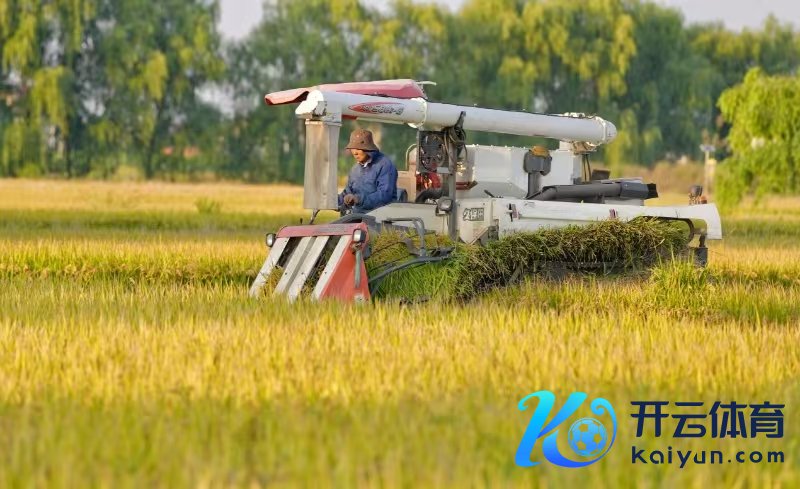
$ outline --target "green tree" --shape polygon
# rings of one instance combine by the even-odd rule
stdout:
[[[172,136],[180,133],[189,112],[198,109],[198,93],[207,82],[219,79],[224,66],[219,56],[219,36],[216,30],[218,3],[205,0],[167,0],[155,3],[139,0],[114,1],[90,0],[1,0],[0,5],[0,32],[2,63],[0,70],[5,106],[0,112],[3,173],[15,176],[22,166],[48,172],[64,171],[68,176],[86,174],[96,164],[107,177],[118,162],[131,155],[142,163],[146,176],[154,177],[158,152],[166,145],[178,143]]]
[[[729,141],[734,157],[726,159],[720,169],[719,200],[722,205],[729,206],[738,203],[745,194],[752,191],[758,196],[768,193],[780,194],[797,193],[800,189],[798,174],[800,170],[800,76],[768,76],[758,67],[748,72],[742,83],[723,92],[718,104],[725,119],[732,124]]]
[[[617,120],[620,130],[620,138],[605,152],[608,162],[618,165],[625,162],[652,164],[669,152],[694,154],[700,142],[702,128],[709,127],[716,98],[712,98],[711,85],[715,72],[710,63],[701,55],[694,52],[681,15],[679,11],[648,2],[631,2],[628,7],[634,20],[634,35],[637,49],[626,75],[627,92],[614,99],[608,111],[611,118],[617,112]]]
[[[625,74],[636,49],[633,37],[633,20],[625,10],[623,2],[615,0],[591,0],[579,3],[562,0],[554,0],[545,2],[506,0],[469,1],[460,13],[460,36],[453,37],[445,58],[451,62],[441,68],[453,70],[461,81],[458,86],[475,104],[498,104],[502,107],[553,112],[595,111],[611,98],[626,91]]]
[[[0,4],[0,48],[1,52],[0,79],[4,85],[5,105],[0,121],[2,125],[2,162],[5,175],[15,175],[22,167],[46,172],[56,170],[56,165],[64,161],[69,162],[70,138],[76,119],[80,114],[78,77],[87,33],[85,27],[95,14],[96,0],[3,0]],[[67,171],[72,172],[68,164]]]
[[[380,75],[378,62],[365,44],[365,36],[377,18],[377,13],[356,0],[272,0],[264,3],[264,18],[248,37],[231,47],[228,55],[229,71],[228,86],[237,110],[230,129],[228,147],[230,156],[223,170],[226,174],[243,176],[250,181],[266,179],[299,182],[303,179],[304,126],[302,121],[294,120],[293,107],[263,108],[263,95],[268,92],[324,83],[371,79]]]
[[[761,29],[756,30],[746,29],[741,32],[735,32],[725,29],[721,23],[700,24],[687,28],[693,52],[707,60],[713,68],[713,75],[705,77],[709,85],[709,98],[716,102],[724,90],[741,82],[748,70],[759,66],[765,74],[794,74],[800,66],[800,35],[789,23],[782,23],[771,14],[765,21]],[[711,108],[709,120],[712,122],[706,128],[716,133],[714,139],[724,144],[729,128],[727,124],[723,124],[719,109],[715,106]],[[719,148],[718,157],[726,157],[726,148]]]
[[[155,3],[144,0],[129,0],[110,4],[102,12],[100,20],[103,24],[99,54],[105,82],[98,105],[104,109],[92,129],[107,150],[123,141],[123,146],[140,157],[146,178],[152,178],[158,171],[168,174],[174,172],[174,164],[182,157],[162,158],[164,147],[171,147],[173,156],[183,154],[181,143],[191,145],[200,143],[174,137],[186,124],[187,117],[202,105],[199,94],[207,83],[221,79],[225,66],[219,54],[220,37],[216,29],[218,3],[199,0],[165,0]]]

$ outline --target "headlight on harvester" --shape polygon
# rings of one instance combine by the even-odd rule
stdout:
[[[367,233],[362,229],[356,229],[353,233],[353,238],[354,242],[359,243],[363,243],[366,241],[367,237]]]
[[[276,240],[276,235],[273,233],[268,233],[265,238],[266,246],[270,248],[273,246]]]

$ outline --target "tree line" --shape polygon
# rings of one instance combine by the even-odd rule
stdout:
[[[771,16],[759,29],[734,32],[717,23],[688,24],[678,10],[640,0],[469,0],[456,12],[436,4],[398,0],[382,11],[361,0],[266,0],[261,22],[241,41],[225,41],[218,30],[219,1],[203,0],[0,0],[0,176],[112,177],[133,169],[145,178],[197,178],[208,175],[252,181],[301,181],[303,169],[302,124],[293,118],[293,107],[264,108],[262,97],[266,92],[327,82],[396,78],[432,79],[439,85],[426,89],[431,99],[463,104],[551,113],[580,112],[597,114],[616,123],[620,137],[598,155],[611,168],[627,163],[650,165],[659,160],[699,154],[699,144],[714,144],[721,159],[744,140],[734,132],[731,147],[728,135],[737,104],[732,95],[718,106],[723,91],[742,82],[749,70],[758,67],[758,77],[796,75],[800,57],[800,33]],[[390,128],[383,133],[382,146],[398,160],[413,140],[413,132]],[[491,143],[510,142],[496,135],[474,134],[473,141]]]

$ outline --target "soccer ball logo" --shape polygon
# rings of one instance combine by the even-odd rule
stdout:
[[[593,418],[582,418],[572,424],[569,430],[568,437],[568,443],[575,453],[581,456],[588,457],[593,457],[599,455],[606,446],[608,439],[608,435],[606,429],[600,422]]]

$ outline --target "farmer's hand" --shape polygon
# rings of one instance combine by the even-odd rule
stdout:
[[[357,196],[353,194],[348,194],[344,196],[343,201],[346,206],[352,206],[358,203],[358,196]]]

